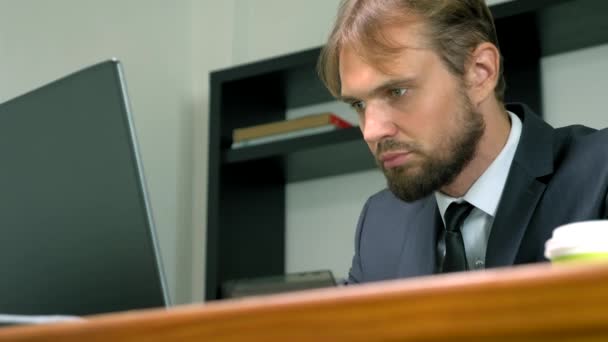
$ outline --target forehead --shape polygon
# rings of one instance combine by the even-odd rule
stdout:
[[[419,25],[411,25],[386,27],[380,32],[383,42],[377,46],[364,46],[356,42],[343,46],[339,56],[339,70],[342,95],[356,94],[393,78],[414,78],[417,71],[422,70],[425,63],[429,62],[430,53]]]
[[[395,25],[385,25],[364,36],[357,34],[349,35],[345,36],[340,45],[338,59],[339,71],[342,75],[343,69],[343,65],[352,61],[353,57],[359,59],[367,65],[372,66],[389,74],[403,58],[407,58],[411,51],[422,50],[430,48],[430,45],[424,33],[424,26],[420,20]]]
[[[425,32],[427,31],[425,22],[421,19],[407,21],[400,24],[388,25],[384,25],[377,30],[379,36],[381,37],[380,42],[384,41],[385,45],[388,47],[396,48],[400,47],[405,48],[422,48],[427,46],[426,41]]]

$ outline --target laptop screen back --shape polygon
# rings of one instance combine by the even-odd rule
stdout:
[[[118,61],[108,61],[85,69],[0,105],[0,313],[35,315],[57,314],[66,315],[81,315],[166,306],[167,298],[154,233],[154,229],[144,185],[121,68]]]

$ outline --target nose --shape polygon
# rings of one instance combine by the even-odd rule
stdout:
[[[368,143],[375,143],[385,138],[394,136],[397,132],[397,127],[393,121],[389,111],[381,105],[369,101],[360,122],[363,136],[365,141]]]

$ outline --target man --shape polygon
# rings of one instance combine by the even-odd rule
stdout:
[[[334,96],[350,104],[358,113],[363,136],[387,180],[388,188],[370,197],[364,207],[357,227],[354,257],[348,281],[354,283],[544,261],[544,245],[555,227],[569,222],[608,218],[608,130],[597,131],[581,126],[554,129],[523,105],[503,105],[505,83],[502,74],[502,64],[492,16],[484,0],[343,0],[332,34],[322,52],[319,62],[320,76]]]

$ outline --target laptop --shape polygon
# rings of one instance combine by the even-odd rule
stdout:
[[[169,304],[156,238],[131,116],[121,64],[116,60],[110,60],[86,68],[0,105],[0,314],[19,315],[60,315],[77,316],[165,306]]]

